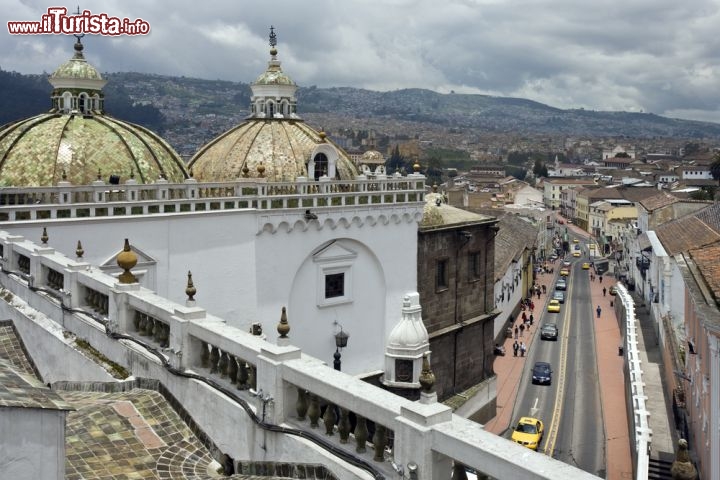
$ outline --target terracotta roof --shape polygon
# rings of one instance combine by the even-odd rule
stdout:
[[[680,199],[666,192],[661,192],[657,194],[646,198],[640,201],[640,203],[648,212],[652,212],[660,208],[676,203]]]
[[[506,272],[512,261],[518,259],[523,250],[532,247],[537,239],[538,229],[529,222],[525,220],[518,215],[506,214],[499,218],[498,226],[500,227],[498,233],[495,238],[495,259],[494,263],[495,275],[495,281],[499,280]]]
[[[716,303],[720,303],[720,242],[698,249],[693,249],[689,252],[691,256],[702,276],[706,284],[711,291]]]
[[[706,246],[720,241],[720,203],[716,203],[695,214],[662,224],[655,229],[656,233],[669,255],[673,255]]]

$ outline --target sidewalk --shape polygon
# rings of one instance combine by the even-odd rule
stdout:
[[[615,279],[611,276],[603,276],[600,284],[600,276],[590,282],[593,311],[598,374],[606,442],[606,480],[633,478],[631,451],[624,382],[624,357],[619,354],[618,348],[622,343],[622,338],[614,307],[610,306],[617,298],[607,293],[603,297],[603,287],[608,292],[611,286],[615,284]],[[601,306],[601,315],[598,319],[595,312],[597,306]],[[583,274],[589,275],[590,269]]]

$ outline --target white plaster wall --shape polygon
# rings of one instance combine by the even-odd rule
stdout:
[[[29,355],[34,362],[44,383],[52,383],[67,379],[70,371],[76,381],[113,381],[113,377],[94,362],[78,352],[71,344],[72,340],[65,337],[61,321],[57,323],[31,307],[15,296],[9,305],[5,300],[0,300],[0,318],[12,320],[24,344]],[[92,338],[93,334],[105,335],[96,327],[88,327],[85,335],[79,332],[78,337],[88,340]],[[45,299],[38,296],[33,296],[33,300],[44,304],[48,309],[52,309],[52,303]]]
[[[402,299],[405,294],[417,290],[417,223],[400,218],[400,221],[372,222],[341,224],[333,228],[326,222],[320,230],[317,223],[310,225],[307,231],[278,229],[275,233],[263,231],[257,244],[258,321],[263,322],[263,329],[270,339],[275,337],[282,306],[287,306],[291,331],[289,335],[292,343],[299,346],[309,354],[332,364],[335,346],[333,321],[337,320],[350,336],[347,348],[342,351],[342,370],[354,374],[384,369],[384,346],[389,333],[401,317]],[[317,307],[317,289],[324,289],[324,284],[318,285],[317,267],[311,256],[313,252],[333,239],[343,246],[358,253],[352,268],[353,298],[352,303],[323,307]]]
[[[17,223],[7,231],[34,240],[39,239],[43,225],[48,227],[49,245],[73,259],[77,241],[81,240],[85,251],[84,260],[93,264],[102,263],[122,249],[124,239],[156,260],[157,293],[175,302],[184,303],[187,272],[192,270],[197,305],[237,327],[247,331],[253,322],[261,322],[269,339],[274,339],[282,307],[287,305],[293,343],[315,356],[332,364],[334,349],[334,320],[339,321],[352,337],[342,355],[343,370],[355,373],[383,370],[385,340],[400,317],[403,295],[417,290],[417,224],[414,219],[415,207],[400,208],[399,213],[391,213],[394,206],[379,206],[336,210],[321,213],[322,229],[317,221],[308,226],[297,212],[280,212],[269,215],[267,211],[245,210],[124,217]],[[317,284],[312,263],[303,267],[314,250],[333,239],[342,239],[359,252],[353,271],[354,299],[351,304],[330,308],[318,308],[315,303]],[[269,219],[280,228],[259,229]],[[377,213],[384,208],[388,213]]]
[[[16,480],[65,480],[65,412],[60,410],[49,410],[22,408],[1,408],[0,413],[0,478]]]
[[[83,260],[95,265],[102,263],[122,249],[124,238],[128,238],[131,244],[156,260],[157,293],[175,302],[184,303],[188,269],[192,271],[194,283],[197,289],[196,302],[210,312],[239,325],[249,325],[257,317],[255,282],[253,276],[255,265],[254,243],[257,225],[254,211],[211,212],[71,220],[18,223],[6,230],[37,242],[43,226],[47,226],[50,238],[49,245],[70,258],[75,258],[76,241],[81,240],[85,251]]]

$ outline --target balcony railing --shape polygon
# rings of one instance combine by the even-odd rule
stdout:
[[[310,209],[335,206],[339,207],[414,203],[423,201],[425,189],[425,176],[416,174],[402,176],[398,175],[369,178],[361,176],[351,181],[324,180],[311,182],[302,178],[295,182],[268,183],[254,180],[219,183],[198,183],[191,179],[179,184],[172,184],[162,181],[151,184],[107,185],[100,181],[88,186],[67,186],[24,188],[6,187],[0,188],[0,221],[25,221],[51,219],[125,216],[246,209],[272,210],[283,209]]]

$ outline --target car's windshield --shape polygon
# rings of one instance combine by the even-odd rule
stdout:
[[[523,433],[526,433],[533,434],[537,433],[537,429],[535,425],[529,424],[518,424],[516,431]]]

